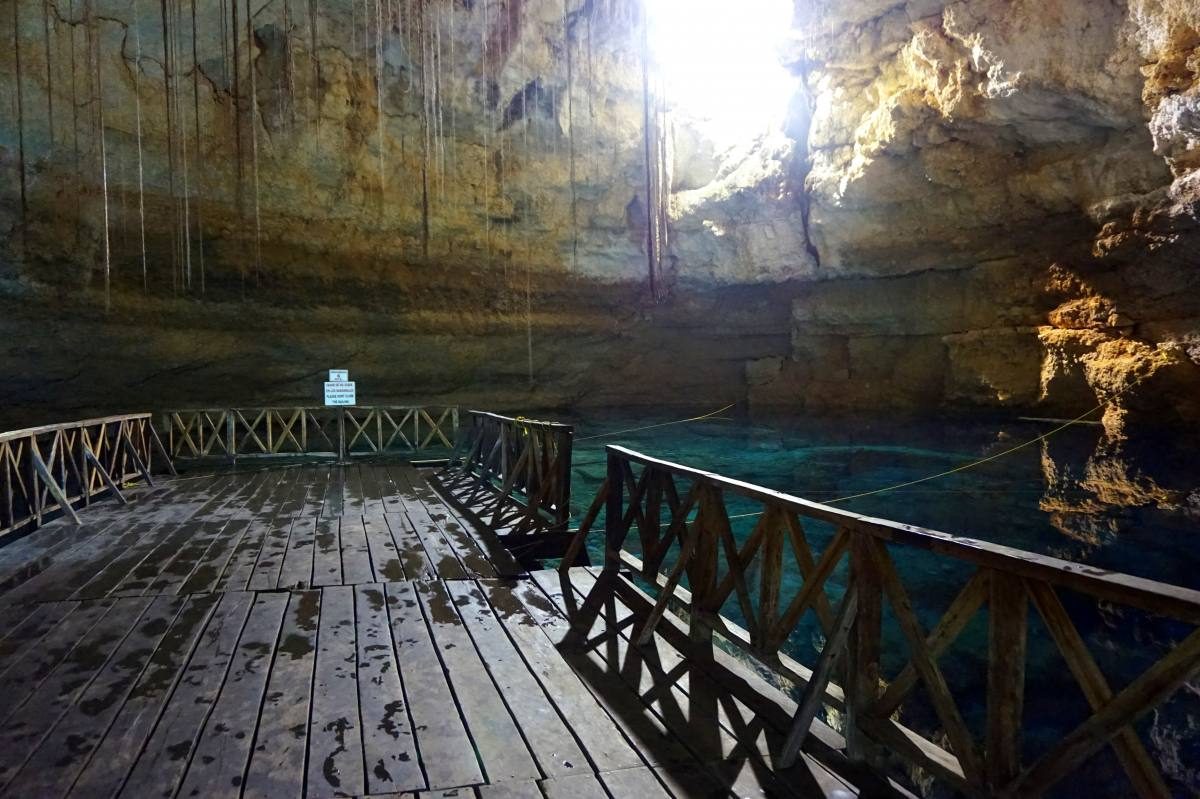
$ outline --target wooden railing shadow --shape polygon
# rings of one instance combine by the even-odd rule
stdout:
[[[685,629],[673,626],[648,646],[636,646],[630,639],[632,630],[644,621],[650,604],[645,596],[609,593],[599,607],[587,636],[580,644],[560,647],[566,660],[618,716],[622,725],[638,734],[639,744],[662,764],[702,763],[706,770],[703,795],[757,795],[764,789],[768,795],[821,796],[837,795],[896,796],[905,794],[872,772],[851,765],[840,751],[843,739],[823,724],[809,754],[791,764],[783,764],[775,755],[783,745],[788,727],[773,690],[719,650],[689,641]],[[558,582],[541,574],[534,577],[569,619],[577,618],[579,607],[596,583],[594,571],[576,568],[562,571]],[[662,729],[670,731],[671,739],[663,738]],[[679,740],[687,749],[680,753]]]
[[[430,481],[443,497],[477,524],[493,531],[515,556],[526,561],[560,557],[571,539],[568,529],[571,491],[571,464],[574,428],[565,424],[504,416],[480,411],[469,411],[453,453],[444,468],[430,476]]]
[[[795,686],[801,692],[784,741],[774,751],[778,766],[790,768],[812,742],[814,725],[823,708],[842,717],[848,757],[879,769],[898,759],[968,796],[1027,796],[1044,794],[1106,747],[1111,748],[1135,796],[1171,796],[1171,791],[1134,724],[1174,695],[1200,668],[1200,592],[1092,568],[997,545],[858,515],[610,445],[606,480],[583,520],[566,558],[581,550],[603,508],[605,564],[586,598],[574,612],[564,647],[587,650],[593,628],[615,597],[630,601],[641,583],[657,594],[629,633],[635,647],[654,647],[656,634],[678,623],[687,625],[682,644],[689,651],[721,643]],[[1113,688],[1066,609],[1062,593],[1151,614],[1191,630],[1120,690]],[[1031,759],[1024,758],[1026,668],[1033,611],[1091,709],[1086,718]],[[986,615],[986,709],[982,741],[972,732],[939,661],[976,616]],[[923,625],[896,557],[901,552],[933,557],[968,574],[955,597],[930,629]],[[825,640],[811,667],[788,657],[783,647],[806,619]],[[926,697],[937,724],[936,742],[895,720],[919,696]],[[754,528],[740,540],[734,538],[727,501],[756,506]],[[897,671],[883,668],[885,641],[899,638],[906,647],[907,664]],[[808,527],[826,524],[833,532],[819,549]],[[726,618],[731,607],[740,612],[745,628]],[[798,579],[793,590],[784,586],[785,570]]]

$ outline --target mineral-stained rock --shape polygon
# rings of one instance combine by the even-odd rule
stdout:
[[[5,15],[0,66],[0,312],[2,405],[10,416],[172,405],[311,399],[321,370],[346,365],[364,379],[371,402],[461,397],[506,408],[590,403],[721,404],[738,399],[783,410],[1004,407],[1075,416],[1103,402],[1112,435],[1196,423],[1195,370],[1200,367],[1200,7],[1192,0],[869,0],[798,4],[790,63],[800,82],[784,125],[728,148],[681,108],[671,109],[661,150],[647,145],[640,0],[554,3],[388,3],[382,26],[349,0],[330,0],[308,20],[269,6],[246,28],[219,19],[220,4],[198,4],[197,65],[192,65],[190,23],[165,38],[178,43],[164,69],[162,19],[128,4],[50,4],[46,24],[31,2],[17,4],[17,26]],[[669,211],[668,250],[658,268],[670,297],[656,306],[647,289],[649,216]],[[657,208],[647,185],[647,155],[671,181],[669,208]]]

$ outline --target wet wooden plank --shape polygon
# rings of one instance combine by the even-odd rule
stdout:
[[[449,538],[457,543],[462,551],[468,550],[480,553],[487,561],[497,576],[514,577],[524,575],[527,571],[492,531],[478,528],[449,506],[444,504],[433,506],[427,505],[430,516],[441,525]]]
[[[229,520],[211,518],[199,519],[191,524],[196,525],[192,535],[180,549],[177,556],[165,566],[156,578],[148,585],[143,593],[146,595],[177,594],[192,575],[201,561],[220,536],[224,536]]]
[[[303,506],[297,511],[296,515],[305,517],[322,515],[325,497],[330,479],[330,466],[315,466],[305,469],[305,476],[310,482]]]
[[[142,671],[185,604],[183,599],[163,596],[154,600],[104,666],[36,749],[6,790],[13,796],[63,796],[72,785],[122,706]]]
[[[510,698],[509,707],[544,775],[551,777],[567,775],[590,768],[587,759],[570,731],[515,648],[477,585],[466,581],[454,581],[445,584],[484,663],[503,695]]]
[[[354,591],[351,587],[335,586],[324,589],[322,596],[309,740],[308,779],[309,793],[324,796],[354,796],[365,793],[365,782],[362,731],[358,707],[357,668],[354,598]]]
[[[272,667],[252,752],[243,796],[248,798],[279,799],[302,796],[308,736],[308,726],[321,596],[318,590],[291,593],[281,631],[277,654]]]
[[[531,615],[514,584],[499,580],[482,580],[480,585],[516,647],[547,694],[580,740],[595,767],[602,772],[646,765],[626,739],[619,728],[600,705]]]
[[[197,742],[227,674],[253,601],[253,594],[231,593],[223,596],[207,625],[182,679],[173,693],[119,795],[135,799],[146,797],[173,797],[187,767]]]
[[[297,520],[291,515],[277,514],[267,534],[256,564],[254,565],[248,585],[248,590],[272,590],[278,585],[292,533],[296,526]]]
[[[267,538],[276,532],[278,524],[275,511],[290,488],[297,472],[289,470],[278,473],[271,472],[272,477],[267,484],[268,490],[261,500],[257,497],[246,505],[252,514],[251,524],[244,534],[228,563],[225,571],[217,583],[216,590],[242,590],[247,588]],[[290,519],[281,523],[286,526],[290,525]]]
[[[74,602],[55,602],[36,605],[24,605],[8,608],[6,633],[0,643],[0,677],[16,659],[24,655],[31,644],[42,638],[79,605]]]
[[[65,658],[46,678],[32,695],[6,720],[0,733],[0,790],[11,780],[23,761],[40,743],[43,737],[67,711],[105,665],[111,655],[130,632],[150,604],[150,599],[134,598],[114,601],[111,610],[77,642]]]
[[[177,796],[182,797],[238,797],[241,793],[243,777],[258,722],[259,713],[288,597],[282,593],[257,594],[233,657],[229,671],[204,728]]]
[[[109,595],[149,556],[159,548],[163,538],[174,528],[166,523],[141,522],[133,526],[140,532],[137,540],[115,552],[108,552],[105,565],[99,568],[87,579],[70,587],[59,585],[52,588],[46,593],[50,596],[64,592],[70,597],[78,599],[96,599]]]
[[[154,595],[173,592],[190,576],[196,560],[205,552],[219,533],[215,528],[239,512],[245,497],[237,490],[214,491],[211,497],[192,512],[187,520],[171,529],[169,525],[157,532],[159,543],[110,593],[115,596]],[[223,488],[232,489],[235,485],[222,483]]]
[[[212,542],[179,590],[183,594],[206,592],[215,590],[228,565],[231,558],[251,524],[248,520],[236,519],[229,522]]]
[[[50,568],[75,559],[80,548],[93,542],[98,536],[111,535],[113,530],[126,526],[130,519],[123,506],[113,504],[121,510],[111,510],[103,514],[89,509],[83,517],[84,526],[58,525],[52,529],[48,526],[32,532],[23,539],[0,548],[0,602],[6,601],[4,595]],[[42,546],[20,547],[24,542],[39,539],[44,542]]]
[[[456,551],[438,525],[431,520],[420,503],[406,504],[406,515],[413,529],[422,543],[434,566],[438,579],[468,579],[470,575],[458,558]]]
[[[537,782],[512,782],[494,785],[482,785],[477,788],[477,792],[480,799],[545,799],[541,788]]]
[[[575,775],[545,780],[540,783],[546,799],[608,799],[608,794],[595,774],[589,773],[583,773]]]
[[[392,639],[384,589],[381,585],[357,586],[355,591],[359,674],[359,701],[368,787],[375,794],[419,790],[426,787]]]
[[[219,600],[218,594],[189,598],[156,650],[121,708],[109,731],[72,787],[69,795],[79,797],[111,797],[120,788],[136,757],[160,717],[168,698],[184,675],[184,668],[194,649]]]
[[[178,525],[163,525],[153,533],[155,544],[142,560],[125,574],[123,578],[107,593],[113,596],[133,596],[150,595],[155,592],[150,590],[158,580],[159,576],[175,559],[188,542],[203,530],[202,523],[197,519],[190,519]],[[196,513],[203,514],[203,508]]]
[[[316,524],[314,544],[315,548],[313,572],[313,586],[317,587],[342,585],[342,575],[341,549],[339,537],[339,518],[321,517]]]
[[[613,796],[630,797],[639,797],[639,799],[672,799],[672,794],[662,784],[650,768],[643,767],[603,773],[598,778]],[[710,793],[702,795],[712,795],[715,791],[710,789]]]
[[[404,503],[400,496],[401,488],[394,480],[390,470],[385,466],[381,465],[373,467],[374,476],[379,487],[380,497],[386,513],[402,513],[404,509]]]
[[[411,583],[389,583],[387,587],[388,608],[398,663],[410,703],[409,707],[423,764],[430,790],[482,783],[483,778],[471,738],[467,734],[431,638],[416,594]]]
[[[385,518],[380,515],[364,517],[364,529],[371,560],[374,582],[398,582],[406,579],[403,563]]]
[[[336,466],[330,469],[329,478],[327,482],[321,514],[322,518],[335,518],[344,514],[346,503],[344,469]]]
[[[278,581],[278,588],[283,589],[308,588],[313,583],[313,566],[315,547],[315,534],[317,518],[311,517],[298,517],[294,522],[286,553],[284,557]]]
[[[342,467],[342,474],[345,486],[345,499],[341,515],[348,516],[360,516],[364,513],[366,505],[364,489],[358,464],[350,464]]]
[[[5,668],[0,678],[0,696],[5,697],[0,709],[0,725],[16,711],[75,649],[90,631],[112,607],[112,600],[78,605],[74,603],[54,603],[59,606],[68,605],[75,609],[55,626],[47,620],[38,623],[38,628],[44,630],[44,635],[36,638],[32,637],[5,663]]]
[[[415,584],[436,647],[450,679],[450,685],[457,698],[488,781],[497,783],[506,781],[536,779],[541,776],[532,756],[524,744],[521,734],[483,664],[444,584],[437,582]],[[521,702],[524,697],[512,696],[510,701]]]
[[[378,477],[380,470],[377,466],[363,464],[358,466],[364,501],[363,516],[381,515],[386,509],[383,500],[383,490]]]
[[[398,551],[405,574],[408,580],[436,579],[437,572],[433,561],[406,515],[387,513],[384,517]]]
[[[342,564],[342,583],[348,585],[371,583],[374,578],[369,550],[362,516],[348,514],[340,518],[340,541]]]

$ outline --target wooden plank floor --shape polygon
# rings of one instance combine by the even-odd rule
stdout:
[[[57,520],[0,552],[0,795],[51,797],[264,797],[419,796],[537,797],[852,796],[860,791],[811,756],[784,773],[772,766],[787,715],[780,707],[763,709],[767,687],[744,697],[661,642],[646,652],[629,646],[629,626],[598,637],[594,648],[564,655],[556,646],[566,628],[566,610],[595,580],[592,571],[576,569],[565,586],[554,572],[523,572],[488,531],[476,529],[441,502],[420,473],[406,464],[310,465],[186,477],[132,490],[127,508],[107,501],[85,510],[80,528]],[[639,612],[634,598],[608,609],[620,619]]]

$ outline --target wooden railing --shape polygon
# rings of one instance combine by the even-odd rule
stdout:
[[[150,414],[133,414],[38,427],[0,434],[0,537],[39,527],[47,517],[61,512],[79,524],[76,508],[89,504],[101,494],[110,493],[123,504],[126,500],[121,490],[122,483],[140,478],[152,484],[151,473],[159,469],[175,473],[170,458],[153,428]]]
[[[430,449],[454,447],[459,423],[459,409],[455,407],[389,407],[305,407],[168,411],[162,415],[161,427],[173,457],[185,459],[216,459],[233,461],[240,457],[326,455],[344,456],[420,452]]]
[[[1178,691],[1200,668],[1200,593],[984,542],[858,515],[609,445],[606,480],[585,516],[564,562],[571,563],[604,509],[605,564],[600,580],[579,609],[566,645],[581,645],[607,599],[636,585],[620,571],[631,568],[658,593],[633,638],[646,644],[669,608],[684,610],[691,640],[705,644],[717,633],[724,645],[738,648],[798,687],[802,695],[786,743],[778,754],[785,766],[793,761],[822,705],[842,714],[850,757],[871,763],[897,758],[971,796],[1039,796],[1109,746],[1130,782],[1129,795],[1162,797],[1172,795],[1134,725]],[[1113,689],[1065,607],[1063,593],[1073,607],[1082,598],[1120,613],[1142,612],[1185,634],[1161,656],[1137,653],[1153,663],[1119,690]],[[1078,725],[1027,760],[1022,757],[1027,656],[1030,648],[1030,605],[1040,619],[1038,646],[1058,650],[1091,713]],[[977,741],[950,689],[938,660],[986,606],[986,676],[986,718]],[[909,580],[897,568],[895,556],[937,558],[939,575],[964,574],[958,595],[930,628],[920,622]],[[816,626],[826,641],[811,669],[787,656],[782,648],[803,622]],[[918,694],[918,685],[931,706],[937,730],[922,737],[894,719]],[[884,640],[905,641],[907,665],[884,674]],[[754,519],[748,535],[735,540],[731,526],[742,516]],[[785,590],[784,571],[799,579],[798,588]],[[731,515],[726,503],[754,510]],[[726,619],[740,611],[745,628]],[[820,527],[824,548],[814,547]]]
[[[571,467],[574,427],[562,424],[506,416],[471,410],[455,451],[447,465],[436,477],[439,486],[448,497],[470,511],[508,542],[515,538],[562,537],[564,542],[570,513]]]

